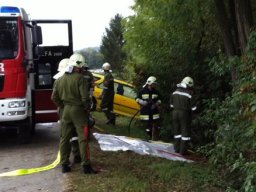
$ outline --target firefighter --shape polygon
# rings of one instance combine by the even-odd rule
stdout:
[[[147,80],[145,85],[143,87],[139,92],[136,98],[136,102],[140,104],[141,108],[140,109],[140,119],[145,125],[146,123],[146,133],[150,136],[152,140],[157,140],[159,136],[160,126],[159,127],[160,119],[160,113],[161,97],[156,87],[157,82],[156,81],[156,77],[152,76],[150,76]]]
[[[115,92],[114,89],[114,79],[110,71],[111,66],[110,65],[109,63],[105,63],[101,66],[104,71],[103,89],[102,93],[99,97],[99,99],[102,99],[101,105],[101,109],[105,114],[107,118],[107,124],[111,124],[115,125],[115,123],[116,117],[113,111],[114,99]]]
[[[79,146],[81,157],[81,164],[83,168],[83,172],[86,174],[98,173],[92,169],[90,161],[90,156],[88,138],[88,128],[87,123],[88,115],[88,111],[90,107],[90,100],[89,93],[86,81],[81,73],[81,66],[83,65],[82,61],[74,61],[71,55],[69,65],[65,70],[72,73],[66,73],[58,79],[54,87],[51,98],[56,105],[63,108],[63,112],[61,121],[62,125],[61,127],[60,150],[60,157],[61,155],[60,163],[62,166],[62,172],[64,173],[72,171],[69,165],[70,147],[70,140],[75,129],[78,136]]]
[[[91,99],[93,97],[94,89],[94,79],[93,74],[89,71],[89,67],[87,63],[85,62],[83,66],[82,65],[82,69],[81,71],[84,76],[84,77],[86,80],[89,86],[88,86],[90,94]]]
[[[84,77],[86,81],[89,93],[90,93],[91,103],[92,105],[92,99],[94,87],[94,81],[92,73],[89,71],[88,70],[89,68],[87,63],[85,59],[82,55],[78,53],[74,53],[70,58],[71,61],[74,62],[80,62],[82,63],[81,68],[81,72]],[[71,140],[70,140],[72,148],[72,152],[74,159],[73,158],[73,163],[80,163],[81,161],[81,159],[79,149],[78,139],[76,131],[74,129]],[[88,120],[89,134],[90,136],[90,131],[92,127],[93,127],[95,123],[95,119],[89,114]],[[88,140],[90,137],[89,135],[89,137]]]
[[[185,155],[187,154],[188,143],[190,140],[190,126],[191,122],[192,112],[196,110],[196,107],[195,102],[193,96],[193,90],[194,82],[192,78],[190,77],[185,77],[177,86],[176,90],[173,92],[170,98],[170,106],[172,110],[173,108],[172,115],[172,121],[174,132],[174,146],[175,152]]]
[[[73,157],[73,163],[80,163],[81,161],[80,151],[79,148],[78,137],[75,129],[73,129],[72,138],[70,140],[71,146]],[[83,75],[83,70],[84,66],[88,66],[85,60],[84,56],[78,53],[74,53],[74,54],[70,56],[69,60],[71,61],[69,62],[77,63],[75,62],[81,63],[81,72]],[[86,78],[87,87],[90,88],[89,84],[87,80]]]
[[[73,163],[80,163],[81,161],[81,159],[79,149],[78,138],[76,132],[74,131],[73,136],[70,140],[71,146],[70,150],[72,151],[74,159],[73,158]],[[66,67],[67,67],[70,61],[69,57],[61,60],[58,66],[58,70],[57,68],[58,73],[52,77],[56,80],[55,81],[53,87],[55,87],[55,85],[59,78],[63,75],[64,75]],[[58,107],[58,113],[60,118],[60,122],[61,124],[61,119],[63,111],[63,107]],[[72,129],[74,130],[76,129]]]

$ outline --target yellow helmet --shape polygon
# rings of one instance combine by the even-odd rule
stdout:
[[[86,62],[85,63],[85,59],[84,56],[78,53],[74,53],[74,54],[70,56],[70,60],[69,65],[70,65],[80,68],[87,66],[88,66]]]
[[[188,87],[193,87],[194,86],[194,82],[192,78],[187,76],[187,77],[184,78],[181,83],[185,83]]]

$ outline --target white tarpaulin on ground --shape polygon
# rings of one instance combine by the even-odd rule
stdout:
[[[170,143],[156,142],[153,141],[149,142],[133,138],[122,136],[118,136],[114,135],[106,134],[93,133],[94,137],[97,139],[100,146],[101,150],[106,151],[126,151],[130,150],[142,155],[149,155],[156,156],[164,158],[171,160],[176,160],[181,161],[192,162],[192,161],[185,158],[181,155],[174,152],[173,144]]]

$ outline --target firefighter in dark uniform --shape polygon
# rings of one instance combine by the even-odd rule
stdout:
[[[61,127],[60,150],[60,163],[62,166],[62,172],[64,173],[72,171],[69,165],[70,147],[70,140],[75,127],[77,134],[78,134],[79,146],[82,162],[81,160],[81,164],[83,168],[83,172],[86,174],[97,173],[91,168],[89,147],[88,138],[88,128],[87,123],[88,115],[88,111],[90,107],[90,99],[87,85],[85,80],[81,72],[81,67],[82,63],[78,61],[76,62],[71,61],[69,64],[70,65],[66,70],[72,73],[66,73],[58,79],[58,80],[55,84],[52,94],[52,99],[55,104],[59,107],[63,108],[63,112],[61,122]]]
[[[89,67],[87,63],[85,63],[82,67],[82,71],[81,71],[89,86],[88,87],[90,94],[91,99],[93,97],[94,87],[94,79],[93,74],[89,71]]]
[[[192,115],[192,111],[196,111],[196,105],[193,96],[193,90],[194,82],[192,78],[190,77],[185,77],[182,81],[181,83],[177,84],[177,88],[172,94],[170,98],[170,106],[172,110],[173,108],[172,115],[172,120],[174,135],[174,146],[175,152],[185,155],[187,154],[188,143],[190,140],[190,127]]]
[[[107,118],[107,124],[111,124],[115,125],[115,121],[116,117],[113,111],[114,99],[115,92],[114,89],[114,79],[110,71],[110,67],[111,67],[109,63],[104,63],[102,67],[102,68],[104,71],[103,89],[102,94],[98,97],[101,99],[102,99],[101,105],[101,109],[105,114]]]
[[[139,92],[136,98],[136,102],[140,104],[141,105],[140,114],[140,120],[145,123],[147,128],[146,129],[147,134],[150,135],[151,139],[153,140],[157,140],[159,136],[160,126],[159,127],[160,115],[160,111],[161,97],[157,89],[156,88],[156,79],[154,76],[150,76],[147,80],[146,84],[143,87]]]

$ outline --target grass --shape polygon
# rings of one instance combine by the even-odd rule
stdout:
[[[207,168],[207,164],[197,163],[188,163],[176,161],[171,161],[166,159],[145,155],[140,155],[130,151],[124,152],[113,152],[101,151],[97,141],[93,138],[91,141],[91,159],[93,167],[100,170],[100,173],[96,175],[87,175],[83,174],[80,165],[75,165],[72,172],[68,175],[70,179],[69,189],[67,189],[67,192],[80,192],[84,191],[89,192],[166,192],[202,192],[220,192],[225,191],[223,185],[220,185],[220,179],[216,173],[209,172]],[[105,125],[106,118],[102,113],[94,112],[93,115],[96,119],[96,126],[101,128],[101,131],[108,133],[119,135],[128,135],[128,125],[131,118],[119,117],[118,116],[116,126]],[[145,139],[144,129],[140,127],[140,123],[135,121],[132,125],[130,136]]]

